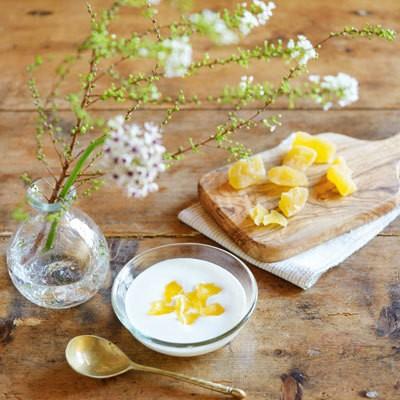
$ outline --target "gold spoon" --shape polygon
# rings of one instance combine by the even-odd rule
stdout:
[[[92,335],[83,335],[75,337],[69,341],[65,353],[68,364],[77,372],[85,376],[101,379],[113,377],[124,373],[131,370],[147,372],[167,376],[182,381],[196,385],[231,396],[235,398],[242,399],[246,397],[246,393],[240,389],[227,386],[173,372],[138,364],[129,359],[126,354],[113,343],[103,338]]]

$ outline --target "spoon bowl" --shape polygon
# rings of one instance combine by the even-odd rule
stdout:
[[[132,369],[130,360],[116,345],[109,341],[94,335],[81,335],[73,338],[68,344],[65,352],[67,361],[71,368],[80,374],[93,378],[101,379],[116,376]]]
[[[245,398],[246,394],[243,390],[236,388],[177,373],[135,363],[113,343],[103,338],[93,335],[82,335],[71,339],[66,348],[65,354],[68,363],[74,371],[82,375],[92,378],[101,379],[113,377],[124,373],[130,370],[146,372],[165,376],[206,388],[215,391],[240,399]]]

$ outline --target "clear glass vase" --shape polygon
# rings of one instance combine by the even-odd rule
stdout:
[[[23,296],[32,302],[40,306],[57,309],[69,308],[85,302],[91,298],[103,286],[109,271],[109,253],[107,243],[104,236],[96,224],[83,212],[70,206],[75,196],[75,190],[71,189],[63,203],[48,203],[53,182],[48,177],[34,182],[27,190],[27,200],[35,212],[28,219],[21,223],[11,240],[7,252],[7,261],[9,273],[13,283]]]

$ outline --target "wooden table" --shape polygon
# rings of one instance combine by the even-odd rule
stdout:
[[[235,385],[247,390],[251,399],[335,399],[347,400],[367,397],[367,392],[376,391],[380,399],[400,399],[400,286],[399,273],[400,247],[400,222],[395,222],[360,251],[322,277],[315,287],[305,292],[257,268],[252,268],[259,286],[259,303],[253,318],[237,339],[223,349],[198,358],[178,359],[154,353],[141,345],[124,329],[113,314],[110,303],[110,285],[85,305],[65,311],[53,311],[36,307],[20,296],[9,281],[4,257],[9,236],[16,227],[9,214],[24,193],[16,177],[26,170],[38,176],[44,173],[34,158],[34,112],[26,88],[25,67],[37,53],[62,57],[87,35],[88,22],[83,1],[21,0],[2,0],[0,19],[1,40],[0,89],[0,252],[0,400],[69,399],[134,399],[147,400],[221,398],[206,391],[165,379],[134,373],[105,381],[94,381],[77,375],[67,366],[64,356],[65,344],[75,335],[93,333],[109,338],[123,348],[134,359],[140,362]],[[334,131],[369,139],[384,138],[399,132],[400,108],[399,43],[388,44],[381,41],[345,40],[340,39],[329,43],[322,51],[319,62],[311,64],[311,72],[324,74],[342,71],[358,77],[361,87],[361,100],[351,108],[326,112],[310,108],[286,109],[283,102],[274,106],[283,116],[285,125],[273,134],[267,134],[262,128],[239,134],[238,138],[258,151],[275,145],[291,131],[300,129],[312,132]],[[176,217],[178,211],[196,200],[196,183],[201,174],[224,163],[227,155],[219,150],[209,150],[206,159],[200,155],[191,156],[162,179],[160,192],[143,201],[128,201],[114,189],[104,190],[91,200],[81,201],[79,205],[97,221],[109,239],[112,255],[112,270],[114,276],[127,260],[144,249],[167,243],[191,241],[210,243],[207,239],[179,222]],[[400,30],[400,9],[398,0],[338,0],[334,2],[281,0],[275,16],[268,25],[246,39],[243,46],[249,46],[268,38],[286,37],[305,32],[314,42],[344,25],[362,25],[368,22],[379,23]],[[166,134],[167,145],[174,147],[188,137],[199,138],[210,133],[216,124],[224,120],[226,110],[204,106],[195,109],[186,109],[172,121]],[[184,87],[189,91],[201,94],[219,89],[227,75],[230,82],[236,82],[243,73],[239,68],[229,69],[215,69],[211,86],[201,74]],[[259,78],[278,78],[282,72],[275,63],[254,66],[245,74],[254,74]],[[118,29],[126,31],[132,26],[145,30],[148,24],[131,12],[121,18]],[[136,120],[161,120],[164,114],[163,108],[139,109]],[[55,61],[49,60],[39,75],[40,86],[44,92],[50,88],[49,72]],[[201,6],[218,9],[229,5],[230,1],[203,0]],[[180,82],[171,79],[164,84],[163,90],[172,92]],[[105,109],[98,108],[98,114],[109,116],[116,112],[115,105]],[[163,5],[160,10],[170,18],[177,14]],[[212,49],[214,54],[226,54],[227,48]],[[92,1],[96,9],[110,1]],[[64,111],[65,125],[71,121],[70,112]],[[198,42],[202,49],[210,48],[207,42]]]

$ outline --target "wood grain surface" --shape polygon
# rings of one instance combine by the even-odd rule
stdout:
[[[261,261],[272,262],[286,259],[318,245],[386,214],[400,203],[400,182],[399,178],[400,156],[400,133],[384,140],[374,141],[365,141],[334,133],[323,133],[316,135],[336,145],[338,155],[343,156],[353,173],[353,178],[357,186],[357,191],[350,196],[341,197],[333,184],[326,179],[327,165],[313,165],[306,172],[309,183],[309,198],[303,210],[298,214],[290,218],[287,227],[256,226],[249,216],[249,210],[259,203],[267,209],[276,209],[281,195],[290,188],[267,182],[240,190],[236,190],[228,183],[228,165],[206,174],[200,180],[198,188],[200,203],[237,244],[248,254]],[[290,147],[279,145],[258,154],[263,158],[266,170],[281,164],[283,157]]]
[[[46,174],[34,157],[34,112],[26,87],[25,67],[37,53],[43,55],[46,61],[38,77],[40,89],[45,94],[51,86],[51,71],[59,58],[72,52],[74,47],[88,34],[88,19],[83,0],[2,0],[0,18],[1,41],[0,90],[0,400],[130,400],[223,399],[206,391],[147,375],[134,373],[104,381],[94,381],[77,375],[67,365],[64,358],[65,344],[75,335],[90,333],[101,335],[117,343],[131,357],[139,362],[242,387],[247,390],[250,400],[353,400],[367,398],[368,393],[378,392],[378,399],[392,400],[400,397],[400,330],[399,326],[400,282],[398,268],[400,256],[400,221],[395,222],[364,248],[321,278],[317,286],[305,292],[257,268],[252,268],[259,286],[259,304],[246,329],[228,346],[210,355],[183,360],[154,353],[135,341],[113,315],[110,303],[110,282],[93,300],[77,308],[63,311],[46,310],[32,305],[17,293],[8,277],[4,257],[8,240],[16,226],[9,214],[25,193],[17,178],[27,169],[35,177]],[[361,139],[385,139],[399,132],[400,111],[399,42],[393,43],[339,40],[331,41],[322,51],[318,62],[310,64],[310,72],[324,74],[347,72],[360,80],[360,101],[348,109],[325,112],[308,108],[310,104],[299,104],[297,109],[288,111],[282,102],[273,105],[283,116],[284,126],[272,135],[261,129],[239,133],[237,138],[258,152],[276,145],[292,131],[301,130],[312,132],[336,131]],[[162,177],[160,193],[141,201],[128,201],[113,186],[103,190],[94,198],[80,201],[78,205],[96,220],[109,238],[114,276],[127,260],[142,250],[162,244],[184,241],[212,243],[177,220],[177,211],[197,200],[196,185],[203,173],[226,164],[226,153],[208,146],[202,154],[190,156]],[[316,0],[279,0],[275,17],[264,27],[245,39],[243,47],[248,48],[267,39],[284,38],[303,33],[313,40],[320,40],[328,32],[350,25],[360,26],[369,23],[381,23],[395,29],[400,30],[400,8],[397,0],[338,0],[331,2]],[[197,109],[188,109],[174,118],[165,134],[166,143],[171,150],[191,137],[198,139],[209,135],[215,126],[226,119],[226,110],[204,104]],[[215,69],[211,80],[200,74],[184,86],[187,92],[201,95],[219,92],[225,82],[237,82],[242,74],[253,74],[258,79],[278,79],[283,71],[275,62],[267,65],[257,64],[249,69]],[[129,11],[114,25],[116,30],[128,33],[132,25],[139,30],[148,29],[150,22]],[[165,114],[163,107],[141,110],[134,116],[137,121],[162,120]],[[231,0],[203,0],[195,2],[196,8],[220,9],[233,5]],[[212,55],[227,55],[233,48],[215,47],[204,41],[195,44]],[[98,108],[98,113],[105,117],[116,114],[120,106],[110,103]],[[173,79],[162,81],[162,89],[172,94],[182,82]],[[171,10],[164,0],[159,14],[168,21],[180,13]],[[92,0],[93,7],[107,6],[111,0]],[[63,123],[71,125],[72,115],[66,110],[62,115]],[[135,71],[130,64],[121,64],[121,72]],[[64,91],[74,89],[74,84],[67,83],[62,87]]]
[[[400,250],[399,237],[378,237],[356,255],[345,261],[340,267],[327,273],[313,289],[305,292],[257,268],[252,268],[259,286],[259,301],[254,316],[238,337],[231,344],[216,352],[203,356],[183,360],[154,353],[138,343],[118,321],[112,311],[110,300],[110,284],[90,301],[82,306],[60,312],[38,308],[22,298],[10,283],[3,260],[0,265],[0,400],[72,399],[77,400],[118,400],[221,399],[225,397],[166,379],[138,373],[132,373],[105,381],[98,381],[79,376],[71,370],[65,362],[64,349],[69,339],[75,335],[91,333],[111,339],[137,362],[170,369],[245,388],[251,400],[280,399],[281,392],[286,394],[285,400],[302,399],[288,394],[303,392],[303,399],[328,400],[351,400],[362,399],[367,391],[377,391],[382,399],[395,400],[400,395],[398,367],[400,359],[399,340],[400,330],[396,316],[399,312],[400,284],[398,269]],[[145,249],[172,242],[168,239],[155,238],[142,240],[119,239],[110,241],[113,257],[112,268],[114,276],[128,258]],[[4,252],[7,241],[1,240],[0,251]]]
[[[1,30],[5,38],[0,45],[3,58],[0,68],[2,83],[0,89],[0,109],[32,109],[32,103],[26,87],[26,67],[37,53],[43,55],[46,61],[38,76],[41,91],[47,94],[53,82],[50,78],[54,67],[62,57],[72,53],[76,45],[84,39],[90,30],[85,1],[77,0],[62,1],[40,0],[2,0]],[[397,0],[338,0],[334,2],[323,2],[319,0],[279,0],[274,16],[265,27],[256,30],[241,42],[241,47],[248,48],[261,43],[265,40],[287,39],[298,34],[306,34],[314,43],[324,38],[332,31],[339,30],[348,25],[360,26],[370,23],[379,23],[400,31],[400,8]],[[362,88],[360,101],[352,106],[356,108],[382,108],[391,109],[400,105],[400,80],[396,79],[400,41],[389,43],[379,41],[335,39],[322,48],[319,60],[309,64],[311,73],[326,74],[345,72],[355,76],[360,82]],[[183,86],[185,92],[201,96],[219,93],[226,83],[238,83],[242,74],[251,75],[260,80],[269,79],[276,83],[284,74],[281,61],[271,61],[266,67],[264,63],[257,63],[247,69],[226,67],[214,69],[211,76],[202,73],[183,83],[178,79],[165,79],[160,82],[160,89],[172,94]],[[128,35],[132,26],[140,32],[151,27],[151,22],[141,17],[140,13],[132,9],[125,11],[112,27],[114,31]],[[227,56],[236,46],[213,46],[206,40],[197,40],[194,45],[197,49],[209,52],[210,56]],[[202,0],[193,2],[193,11],[206,8],[220,10],[234,6],[235,0]],[[180,11],[170,5],[173,1],[161,1],[159,16],[165,24],[180,17]],[[136,65],[128,62],[120,65],[120,71],[125,74],[137,71]],[[91,0],[95,10],[109,6],[112,0]],[[77,88],[79,81],[75,79],[73,84],[67,83],[61,87],[66,92]],[[73,71],[75,77],[86,62],[85,58]],[[140,64],[140,72],[150,71],[152,65]],[[107,103],[100,108],[118,108],[121,104]],[[287,105],[279,101],[274,107],[280,108]],[[195,52],[193,57],[198,58],[200,54]],[[211,80],[213,85],[203,84]],[[205,103],[201,108],[210,108]],[[68,105],[64,100],[61,105]]]

